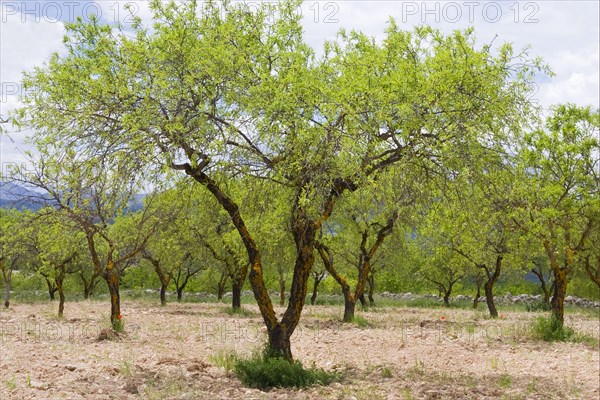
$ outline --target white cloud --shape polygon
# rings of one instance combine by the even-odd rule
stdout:
[[[301,8],[307,42],[320,51],[324,41],[333,39],[340,28],[361,30],[371,36],[381,38],[390,16],[394,17],[399,25],[407,29],[423,24],[429,24],[446,32],[474,25],[480,43],[489,43],[498,35],[494,43],[511,42],[517,50],[532,45],[531,55],[543,57],[557,74],[553,80],[540,82],[536,97],[544,107],[559,102],[599,105],[599,12],[599,3],[594,1],[362,1],[306,1]],[[45,62],[51,53],[62,49],[63,23],[52,19],[57,10],[49,6],[50,2],[13,2],[3,1],[0,25],[0,80],[3,84],[0,112],[4,117],[6,112],[17,105],[14,85],[19,82],[22,71]],[[140,17],[149,25],[151,14],[146,0],[134,1],[98,1],[52,2],[60,5],[62,12],[61,19],[72,21],[77,14],[85,17],[99,9],[104,22],[114,23],[118,19],[126,26],[131,23],[132,14]],[[11,143],[5,138],[1,139],[0,155],[3,160],[20,158],[14,147],[22,145],[22,135],[13,135],[17,143]],[[29,14],[22,14],[13,6],[28,3]],[[125,3],[134,3],[131,12],[125,8]]]
[[[42,64],[48,60],[51,54],[61,48],[64,31],[64,23],[32,14],[26,15],[13,12],[5,7],[10,3],[5,2],[1,5],[2,15],[0,23],[0,115],[5,118],[10,110],[14,109],[18,104],[18,98],[22,91],[22,87],[20,83],[23,71],[31,70],[34,66]],[[0,136],[0,159],[3,169],[8,162],[20,162],[23,158],[22,152],[26,147],[23,142],[25,133],[11,132],[10,138],[4,135]],[[35,12],[35,6],[28,9]]]

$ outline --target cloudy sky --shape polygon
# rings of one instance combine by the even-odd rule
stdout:
[[[337,0],[333,1],[305,1],[301,8],[307,41],[318,50],[325,39],[332,39],[340,28],[356,29],[380,39],[390,16],[407,29],[426,23],[447,32],[472,26],[476,29],[478,41],[482,43],[493,43],[511,42],[518,50],[530,45],[530,54],[542,57],[557,75],[551,79],[539,79],[534,97],[544,108],[561,101],[599,107],[599,4],[597,0],[579,1],[386,1]],[[53,52],[61,52],[65,23],[73,21],[79,16],[86,19],[93,14],[100,15],[104,22],[115,24],[119,21],[127,28],[133,14],[147,20],[150,15],[146,1],[116,1],[110,0],[94,1],[0,1],[0,114],[4,119],[12,108],[18,105],[19,83],[22,72],[44,63]],[[0,162],[5,169],[7,163],[22,161],[23,133],[11,132],[9,136],[0,137]]]

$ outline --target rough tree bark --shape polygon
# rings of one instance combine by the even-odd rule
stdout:
[[[310,299],[311,305],[314,305],[316,301],[318,294],[318,287],[321,281],[324,279],[325,275],[325,270],[320,273],[313,271],[313,278],[314,278],[312,294]]]
[[[114,329],[121,329],[121,320],[120,301],[119,284],[120,282],[118,269],[115,266],[113,261],[109,261],[106,267],[106,271],[104,277],[108,285],[111,303],[111,323]]]

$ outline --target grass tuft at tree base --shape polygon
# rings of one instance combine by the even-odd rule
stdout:
[[[532,328],[533,336],[538,339],[549,342],[560,341],[571,341],[575,336],[575,331],[571,328],[560,324],[560,323],[553,315],[549,318],[541,316],[533,321]]]
[[[327,385],[332,382],[341,378],[339,374],[328,372],[313,365],[309,368],[305,368],[300,361],[296,361],[290,362],[283,358],[270,356],[266,350],[261,353],[256,353],[247,359],[238,359],[235,364],[234,371],[236,375],[244,385],[254,388],[265,389],[276,387],[305,387],[313,385]]]

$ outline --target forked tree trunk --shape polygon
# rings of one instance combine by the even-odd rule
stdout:
[[[277,326],[273,329],[268,331],[269,347],[268,356],[273,357],[280,357],[292,361],[293,359],[291,348],[290,338],[291,334],[290,334],[283,329],[281,324],[277,324]]]
[[[93,293],[98,281],[98,275],[95,273],[91,275],[89,282],[85,277],[85,276],[83,272],[79,274],[82,281],[83,289],[83,295],[85,300],[89,299],[93,294]]]
[[[55,294],[57,290],[57,288],[55,284],[53,283],[49,277],[44,275],[44,278],[46,282],[48,290],[49,297],[51,301],[55,300]]]
[[[229,215],[233,224],[236,228],[247,251],[250,270],[249,275],[249,280],[269,337],[268,349],[271,354],[279,355],[289,361],[293,361],[290,342],[290,338],[298,324],[306,297],[308,280],[314,261],[314,249],[316,233],[323,223],[329,216],[336,198],[349,184],[344,181],[334,183],[334,193],[327,202],[324,213],[318,221],[312,221],[307,217],[306,212],[299,203],[299,198],[303,192],[299,190],[296,195],[291,223],[291,229],[297,250],[288,305],[282,319],[278,321],[264,281],[260,251],[248,229],[237,204],[223,191],[216,182],[203,171],[205,164],[194,166],[186,163],[173,168],[183,170],[209,190]]]
[[[177,295],[177,301],[180,302],[182,301],[182,297],[184,288],[186,286],[181,286],[176,289]]]

